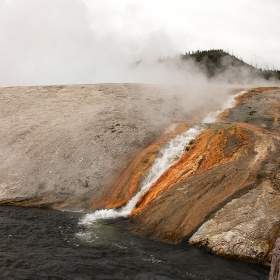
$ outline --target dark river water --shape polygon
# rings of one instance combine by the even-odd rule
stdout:
[[[265,267],[250,264],[230,259],[217,257],[187,245],[170,245],[139,238],[130,234],[125,229],[123,224],[129,221],[106,222],[95,224],[90,228],[81,228],[78,223],[82,214],[76,213],[14,207],[0,207],[0,279],[110,279],[135,279],[140,280],[151,279],[220,279],[247,280],[268,279],[269,269]]]

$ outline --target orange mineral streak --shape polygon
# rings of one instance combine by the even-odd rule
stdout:
[[[119,179],[112,184],[109,189],[98,204],[95,204],[90,207],[93,209],[97,209],[104,208],[109,209],[114,208],[118,208],[124,205],[138,192],[142,182],[143,175],[147,174],[152,164],[158,153],[162,148],[162,146],[176,135],[188,129],[188,124],[183,123],[181,124],[175,124],[167,131],[161,135],[158,140],[151,145],[139,154],[134,161],[133,161],[119,178]]]
[[[204,130],[197,138],[194,143],[190,145],[189,150],[185,152],[181,159],[168,170],[158,179],[144,196],[140,199],[131,215],[136,215],[138,214],[148,207],[152,200],[158,197],[163,193],[191,177],[196,173],[231,161],[240,147],[248,144],[249,137],[241,127],[226,125],[217,130],[209,129]]]

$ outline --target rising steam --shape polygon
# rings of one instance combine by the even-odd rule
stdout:
[[[185,49],[190,48],[190,42],[195,39],[188,25],[189,35],[160,25],[169,22],[159,17],[158,22],[145,9],[147,3],[142,4],[110,1],[110,7],[107,1],[67,0],[54,1],[30,0],[21,1],[9,0],[0,0],[0,32],[1,36],[0,47],[0,86],[37,85],[70,84],[115,83],[190,84],[198,85],[207,83],[208,79],[197,66],[190,61],[179,67],[177,62],[168,65],[157,62],[159,58],[177,55]],[[221,83],[232,81],[231,77],[240,73],[231,68],[224,74],[214,81]],[[160,7],[165,10],[166,16],[170,16],[168,5],[161,2]],[[245,83],[252,80],[246,78],[250,73],[243,71],[242,76]],[[143,62],[135,68],[131,66],[136,62],[141,60]],[[192,5],[185,12],[191,13],[191,8],[195,9],[196,4]],[[179,12],[180,8],[173,5],[171,8]],[[204,5],[208,5],[206,0]]]

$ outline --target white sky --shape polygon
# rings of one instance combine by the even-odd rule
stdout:
[[[92,83],[105,82],[152,82],[146,77],[157,77],[161,75],[164,82],[166,73],[158,73],[153,67],[146,67],[145,73],[131,74],[127,66],[135,60],[144,58],[148,61],[152,61],[161,56],[184,53],[188,50],[223,49],[240,57],[247,62],[251,62],[259,67],[280,69],[280,58],[279,54],[280,46],[280,0],[191,0],[143,0],[139,1],[133,0],[0,0],[0,86],[52,84]]]

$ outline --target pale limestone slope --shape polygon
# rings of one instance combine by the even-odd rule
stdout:
[[[98,201],[101,194],[107,191],[122,172],[142,149],[148,146],[172,122],[188,121],[189,113],[211,106],[215,108],[219,106],[220,101],[209,94],[203,99],[195,99],[200,95],[205,95],[206,88],[200,88],[192,89],[192,95],[189,87],[130,84],[99,84],[95,85],[77,85],[0,88],[0,203],[5,204],[10,204],[32,206],[46,206],[56,208],[87,208]],[[212,90],[224,97],[227,90],[221,88]]]

